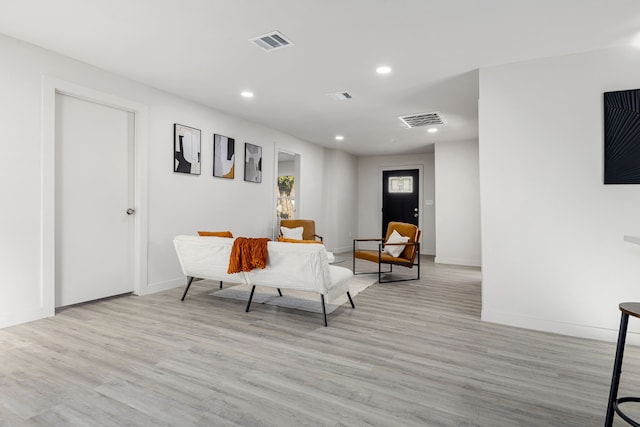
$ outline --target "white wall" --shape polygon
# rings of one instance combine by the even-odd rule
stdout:
[[[357,157],[341,151],[332,149],[325,149],[325,211],[326,225],[322,227],[317,227],[317,233],[323,236],[324,242],[328,250],[336,253],[351,251],[353,239],[358,227],[358,175],[357,170],[358,166]]]
[[[214,230],[229,230],[238,236],[262,236],[272,238],[275,218],[275,184],[276,163],[275,145],[284,146],[301,155],[301,176],[299,182],[299,216],[313,215],[318,218],[318,222],[324,222],[322,200],[316,196],[324,192],[323,171],[324,155],[322,147],[301,141],[282,133],[155,91],[150,104],[150,129],[149,250],[149,283],[157,287],[170,286],[183,281],[179,277],[174,249],[170,243],[176,234],[192,234],[199,229]],[[171,127],[174,122],[202,129],[202,174],[198,176],[172,173],[172,157],[167,154],[172,142]],[[234,180],[212,177],[213,136],[214,132],[236,138],[236,175]],[[262,146],[263,166],[262,184],[244,182],[244,142]]]
[[[434,153],[429,153],[408,155],[359,157],[358,162],[358,237],[363,238],[379,237],[381,233],[382,216],[381,218],[382,173],[383,169],[407,169],[421,167],[423,175],[421,183],[422,198],[421,215],[421,228],[422,232],[421,247],[421,253],[425,254],[434,255],[436,250],[435,215],[434,205],[425,205],[426,200],[434,200],[435,196],[434,177]]]
[[[480,217],[480,205],[478,159],[478,141],[461,141],[436,143],[435,148],[435,225],[437,246],[435,262],[442,263],[475,266],[481,266]]]
[[[603,185],[603,91],[640,88],[640,51],[631,47],[520,63],[484,69],[480,73],[480,164],[483,282],[482,319],[495,322],[579,336],[614,340],[619,323],[618,303],[625,301],[640,301],[640,247],[623,242],[623,234],[640,234],[640,185]]]
[[[275,203],[275,145],[286,147],[302,156],[301,189],[301,216],[315,217],[321,225],[337,222],[329,216],[339,213],[325,209],[324,149],[280,132],[236,118],[56,54],[0,35],[0,52],[2,56],[0,71],[0,144],[5,155],[0,171],[2,207],[0,216],[0,328],[42,317],[41,285],[42,217],[41,193],[42,189],[41,150],[42,112],[42,76],[46,75],[149,106],[148,211],[148,282],[141,293],[150,292],[183,283],[171,241],[176,234],[192,234],[199,229],[219,230],[228,229],[239,235],[272,237]],[[198,176],[173,173],[173,123],[188,125],[202,130],[202,173]],[[236,138],[236,177],[232,180],[212,177],[213,132]],[[243,182],[244,142],[249,142],[263,147],[263,180],[260,184]],[[347,161],[343,166],[348,168],[354,166]],[[88,250],[93,243],[88,236]],[[353,169],[344,174],[356,174]]]

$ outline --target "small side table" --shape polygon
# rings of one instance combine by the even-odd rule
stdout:
[[[620,409],[620,404],[627,402],[640,402],[640,397],[626,397],[618,398],[617,396],[623,358],[629,316],[640,318],[640,303],[634,302],[625,302],[618,305],[621,312],[621,319],[617,344],[613,373],[609,398],[607,408],[607,412],[605,420],[605,427],[611,427],[613,422],[614,412],[618,414],[621,418],[634,427],[640,427],[640,423],[632,419]]]

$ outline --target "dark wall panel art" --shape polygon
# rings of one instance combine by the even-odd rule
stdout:
[[[604,93],[604,184],[640,184],[640,89]]]

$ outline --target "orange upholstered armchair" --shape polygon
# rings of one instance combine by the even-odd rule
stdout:
[[[321,243],[323,240],[322,236],[317,235],[315,231],[315,220],[293,219],[282,219],[280,222],[280,228],[279,237],[296,240],[305,240],[309,241],[318,239]],[[299,236],[289,237],[290,235],[283,233],[282,227],[292,230],[293,229],[302,228],[302,238],[295,238]]]
[[[399,222],[389,222],[386,235],[384,240],[379,238],[367,239],[354,239],[353,244],[353,274],[364,274],[365,272],[356,273],[356,259],[370,261],[378,264],[378,274],[379,282],[383,283],[410,280],[416,280],[420,278],[420,243],[421,231],[416,225]],[[410,277],[391,280],[382,280],[382,273],[393,273],[393,265],[405,267],[411,269],[417,265],[417,276]],[[358,249],[359,242],[375,242],[379,242],[377,250]],[[389,270],[382,271],[382,264],[389,264]]]

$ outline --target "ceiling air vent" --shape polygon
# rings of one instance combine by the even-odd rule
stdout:
[[[333,99],[338,100],[345,100],[352,99],[352,95],[345,91],[330,93],[326,95]]]
[[[265,51],[269,52],[278,49],[293,45],[293,42],[289,40],[281,33],[277,31],[273,31],[273,32],[249,39],[249,41],[255,44]]]
[[[410,128],[425,126],[446,124],[444,119],[439,112],[433,112],[431,113],[423,113],[404,116],[400,116],[399,119],[406,125]]]

